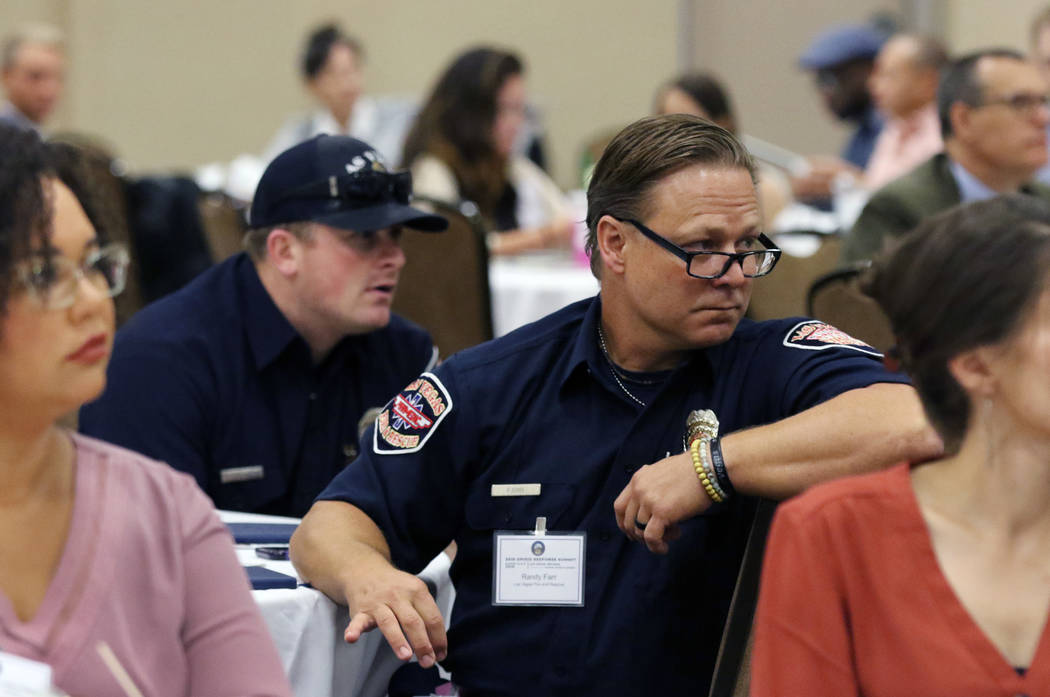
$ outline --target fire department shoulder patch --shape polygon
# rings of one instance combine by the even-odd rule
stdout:
[[[420,450],[442,420],[453,408],[452,399],[438,377],[429,372],[424,373],[401,391],[377,416],[373,436],[374,453],[390,455],[414,453]]]
[[[809,320],[796,325],[788,331],[783,341],[784,346],[798,349],[809,350],[823,350],[835,348],[845,348],[881,358],[882,354],[871,346],[828,324],[815,320]]]

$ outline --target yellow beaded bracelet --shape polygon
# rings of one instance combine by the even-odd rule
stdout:
[[[690,446],[690,453],[694,469],[705,491],[714,502],[719,503],[725,500],[713,486],[703,464],[700,452],[701,443],[707,439],[701,438],[695,438]]]

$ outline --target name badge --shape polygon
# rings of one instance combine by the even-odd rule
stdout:
[[[495,531],[494,537],[493,605],[558,606],[584,606],[586,532],[548,532],[538,519],[536,530],[530,533]]]
[[[220,470],[220,480],[222,484],[234,483],[262,479],[264,476],[264,470],[262,465],[247,466],[228,468]]]
[[[541,494],[541,484],[537,483],[528,483],[524,484],[491,484],[491,497],[537,496]]]
[[[0,697],[47,697],[64,694],[54,690],[52,686],[52,670],[49,665],[36,661],[0,651]]]

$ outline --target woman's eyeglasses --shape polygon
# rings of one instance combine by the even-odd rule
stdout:
[[[18,270],[18,275],[27,292],[45,309],[63,309],[72,306],[76,301],[80,280],[87,280],[94,288],[110,297],[116,296],[124,289],[129,258],[128,252],[122,245],[114,243],[93,251],[79,265],[60,255],[32,258],[22,263]]]

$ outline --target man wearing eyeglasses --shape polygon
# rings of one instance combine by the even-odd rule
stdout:
[[[844,257],[848,262],[870,259],[894,239],[908,232],[926,217],[960,203],[989,198],[999,194],[1019,192],[1050,200],[1050,187],[1031,180],[1047,160],[1047,127],[1050,122],[1050,91],[1034,63],[1012,49],[987,49],[958,58],[942,74],[937,93],[937,105],[944,150],[874,193],[845,240]]]
[[[707,689],[756,496],[786,497],[819,480],[938,452],[911,388],[883,369],[874,350],[826,325],[802,318],[764,323],[743,320],[753,282],[773,270],[779,253],[761,233],[752,159],[730,133],[702,118],[679,114],[642,119],[615,136],[597,165],[588,192],[589,252],[602,292],[487,344],[462,352],[410,383],[381,413],[363,439],[362,452],[319,497],[292,540],[292,557],[301,575],[351,611],[348,642],[377,627],[403,661],[415,654],[424,668],[440,660],[464,695],[704,695]],[[411,576],[453,538],[459,546],[451,574],[457,592],[449,632],[422,582]]]
[[[134,449],[192,474],[220,509],[301,516],[322,488],[356,455],[360,431],[401,387],[435,363],[436,351],[425,331],[390,313],[391,304],[405,257],[397,241],[403,227],[433,232],[444,229],[447,221],[408,206],[412,184],[408,173],[388,173],[376,152],[367,144],[347,136],[319,136],[279,154],[264,172],[252,202],[245,252],[217,265],[181,290],[140,311],[117,333],[106,389],[100,399],[82,408],[79,423],[82,432]]]

